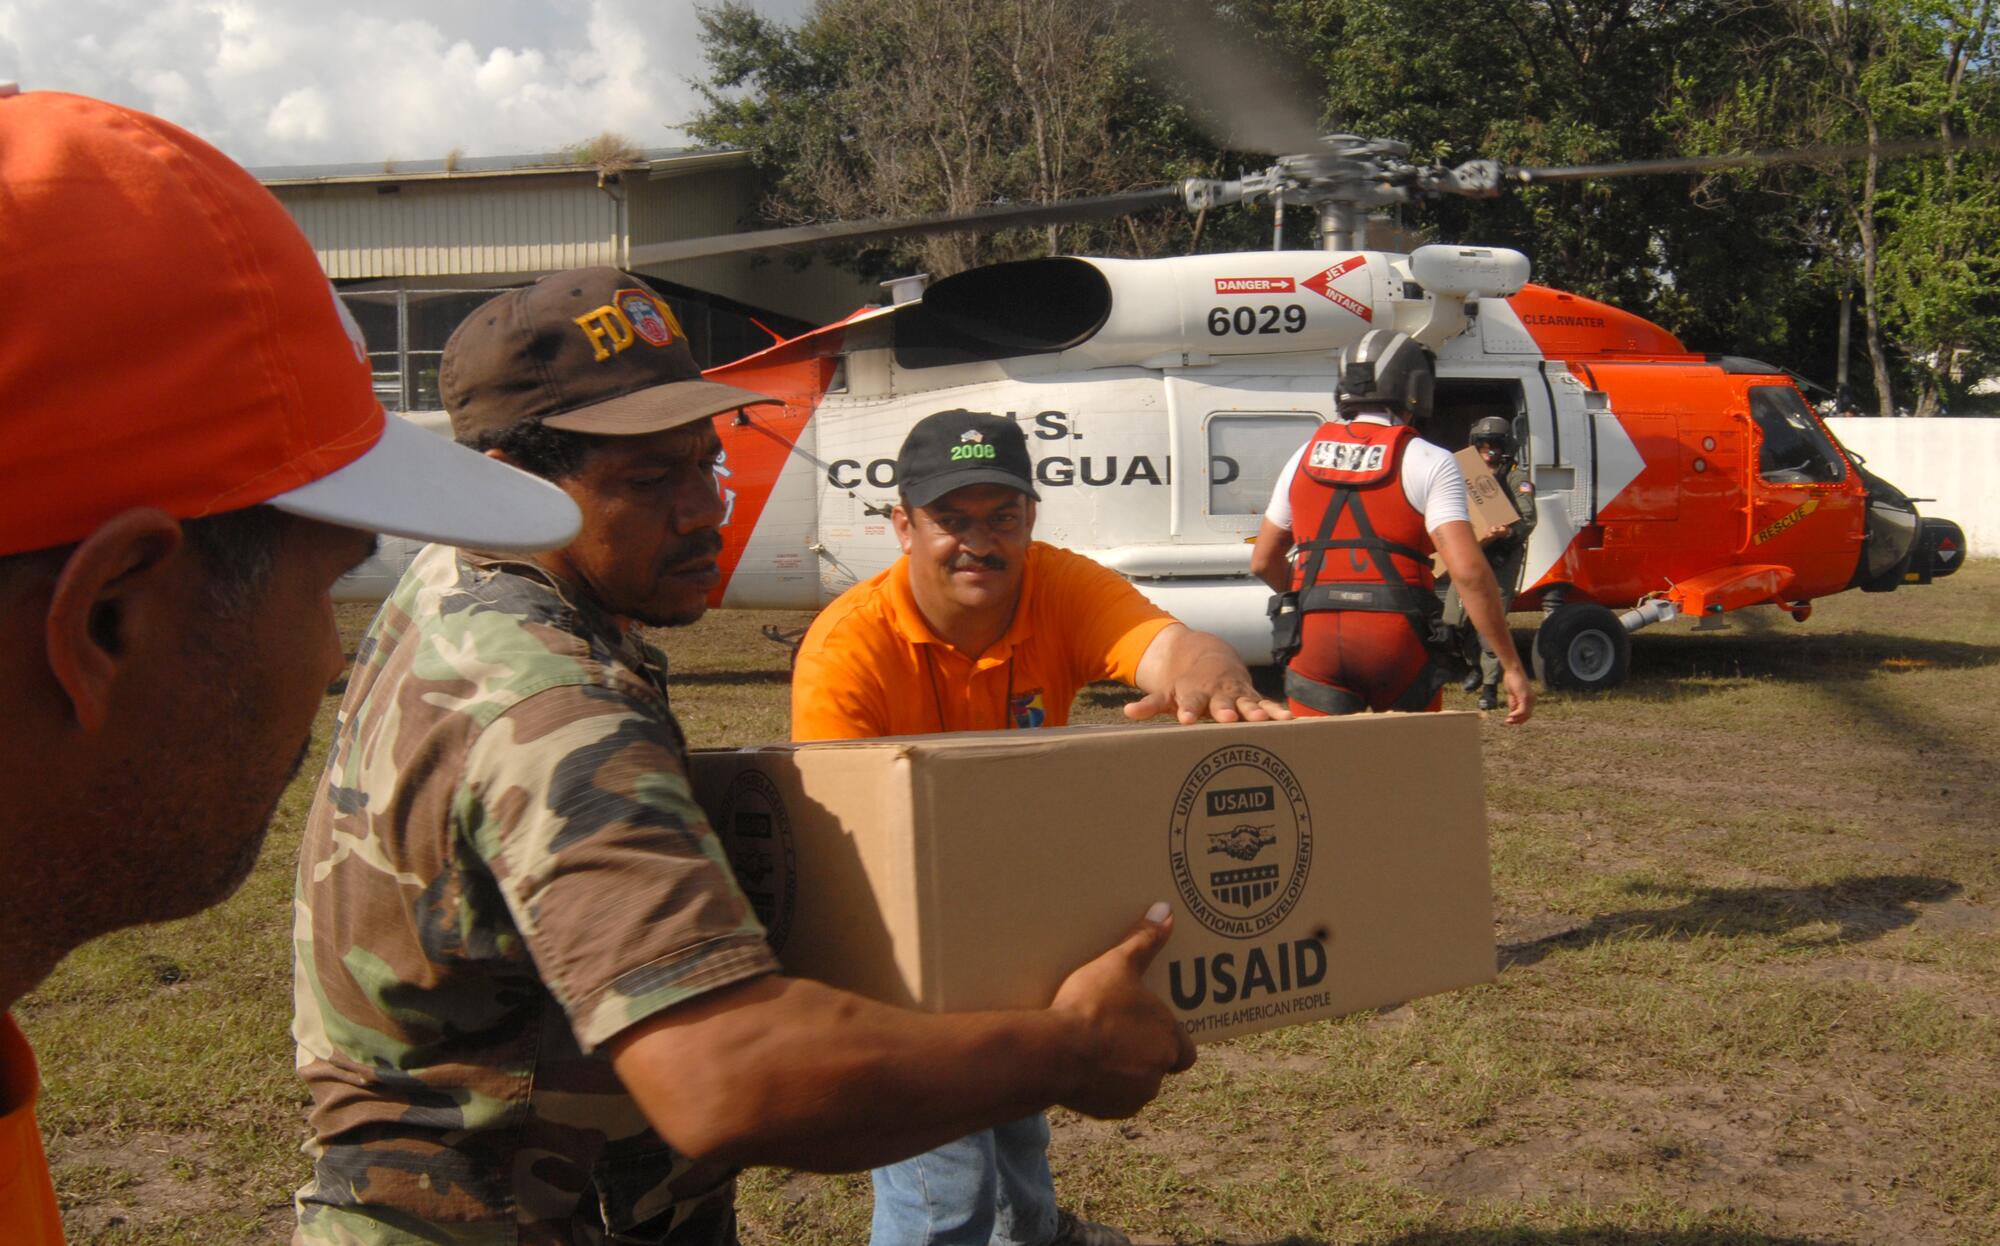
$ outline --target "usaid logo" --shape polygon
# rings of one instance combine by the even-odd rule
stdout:
[[[788,935],[796,897],[796,869],[794,841],[780,793],[768,777],[754,770],[744,770],[732,780],[723,797],[718,820],[726,855],[743,893],[766,930],[768,943],[774,951],[782,951]]]
[[[1238,789],[1228,789],[1211,791],[1206,794],[1206,808],[1209,816],[1216,817],[1242,813],[1260,813],[1270,811],[1274,806],[1275,798],[1274,789],[1269,786]]]
[[[1286,917],[1303,894],[1312,855],[1311,819],[1302,788],[1286,764],[1273,753],[1252,745],[1233,745],[1212,752],[1188,774],[1175,799],[1169,831],[1170,866],[1182,900],[1197,920],[1214,932],[1230,938],[1249,939],[1269,931]]]

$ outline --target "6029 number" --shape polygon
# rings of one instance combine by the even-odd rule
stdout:
[[[1291,333],[1301,332],[1306,324],[1306,309],[1300,304],[1258,306],[1215,307],[1208,313],[1207,329],[1213,336]]]

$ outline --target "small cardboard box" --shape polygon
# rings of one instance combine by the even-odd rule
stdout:
[[[1507,495],[1505,484],[1495,476],[1476,449],[1468,447],[1458,450],[1455,456],[1466,482],[1469,514],[1475,537],[1492,527],[1511,525],[1520,521],[1520,513]]]
[[[1110,947],[1154,900],[1171,901],[1176,931],[1146,979],[1203,1041],[1367,1009],[1493,979],[1496,966],[1477,716],[1449,713],[1364,716],[1258,724],[1071,728],[790,745],[694,754],[694,786],[787,971],[900,1005],[938,1011],[1043,1007],[1070,970]]]

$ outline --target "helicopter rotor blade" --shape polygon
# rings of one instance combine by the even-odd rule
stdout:
[[[1139,5],[1156,29],[1166,64],[1176,84],[1186,88],[1197,104],[1196,123],[1211,119],[1220,125],[1202,125],[1212,140],[1231,150],[1285,155],[1316,151],[1321,147],[1323,130],[1315,114],[1303,104],[1290,67],[1282,58],[1261,51],[1213,18],[1211,5],[1185,0],[1139,0]]]
[[[2000,145],[2000,138],[1989,136],[1950,140],[1933,139],[1896,141],[1873,144],[1834,145],[1705,156],[1678,157],[1589,165],[1546,167],[1508,167],[1503,179],[1522,185],[1563,181],[1737,168],[1753,168],[1860,159],[1872,154],[1889,158],[1963,150],[1990,149]]]
[[[1001,205],[957,213],[942,213],[916,217],[826,223],[712,236],[632,246],[627,263],[637,267],[763,251],[939,233],[995,231],[1000,229],[1080,222],[1120,216],[1152,208],[1181,205],[1183,196],[1176,185],[1042,204]]]

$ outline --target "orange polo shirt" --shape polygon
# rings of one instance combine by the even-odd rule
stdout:
[[[12,1246],[61,1246],[63,1238],[56,1201],[33,1110],[40,1084],[32,1051],[10,1014],[0,1014],[0,1242]]]
[[[1019,605],[1007,633],[977,659],[967,658],[935,635],[920,613],[910,589],[907,558],[845,592],[818,616],[801,644],[792,682],[792,736],[797,741],[1065,725],[1075,693],[1087,683],[1107,679],[1133,684],[1139,662],[1158,633],[1175,622],[1116,573],[1080,555],[1034,541],[1027,554]]]

